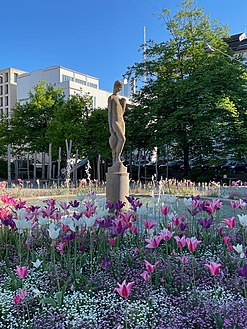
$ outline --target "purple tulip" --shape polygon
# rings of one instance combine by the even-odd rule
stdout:
[[[202,227],[202,228],[206,229],[210,228],[211,224],[212,226],[213,220],[212,218],[207,218],[209,219],[205,218],[201,218],[203,219],[198,219],[198,225],[199,223]]]
[[[243,267],[239,267],[237,268],[238,274],[239,276],[244,277],[246,278],[247,276],[247,262]]]

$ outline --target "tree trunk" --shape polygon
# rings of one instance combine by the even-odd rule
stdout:
[[[189,170],[189,148],[187,145],[186,148],[185,146],[183,150],[184,156],[184,175],[187,176],[188,176]]]

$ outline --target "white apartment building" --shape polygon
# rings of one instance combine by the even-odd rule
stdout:
[[[82,95],[88,94],[92,96],[93,108],[107,108],[107,98],[113,93],[99,89],[99,79],[85,74],[81,73],[59,66],[52,66],[47,68],[43,69],[36,70],[29,73],[25,73],[18,76],[17,91],[17,101],[22,103],[28,100],[30,91],[33,92],[33,86],[38,85],[41,81],[45,81],[47,84],[51,84],[58,88],[62,88],[66,98],[70,97],[69,96],[77,94]]]
[[[17,79],[20,74],[25,73],[25,71],[13,68],[8,68],[4,69],[1,69],[0,72],[0,120],[3,116],[10,117],[11,115],[11,110],[14,106],[16,103],[17,83]]]

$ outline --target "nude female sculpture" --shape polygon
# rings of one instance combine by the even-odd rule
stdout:
[[[113,93],[108,99],[108,116],[109,128],[111,135],[109,139],[109,143],[112,150],[112,154],[113,164],[118,161],[121,162],[121,156],[124,146],[126,140],[125,135],[125,124],[123,116],[125,112],[126,104],[126,98],[119,98],[118,93],[123,87],[123,81],[117,80],[114,84]]]

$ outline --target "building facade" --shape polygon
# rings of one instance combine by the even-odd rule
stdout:
[[[25,73],[25,71],[13,68],[8,68],[0,70],[0,119],[4,116],[9,117],[11,116],[11,109],[15,106],[17,98],[17,80],[19,75]]]
[[[243,63],[247,66],[247,36],[245,32],[237,34],[234,35],[231,35],[230,38],[224,39],[224,40],[229,46],[233,51],[235,55],[241,55],[243,59]]]
[[[111,92],[104,91],[99,88],[99,79],[88,75],[84,74],[59,66],[52,66],[47,68],[33,71],[29,73],[25,73],[18,76],[17,91],[17,101],[22,103],[28,100],[30,91],[33,92],[33,86],[38,85],[41,81],[45,81],[48,84],[54,85],[57,88],[62,88],[66,98],[77,94],[82,95],[88,95],[92,97],[92,102],[93,108],[107,108],[107,100]]]

